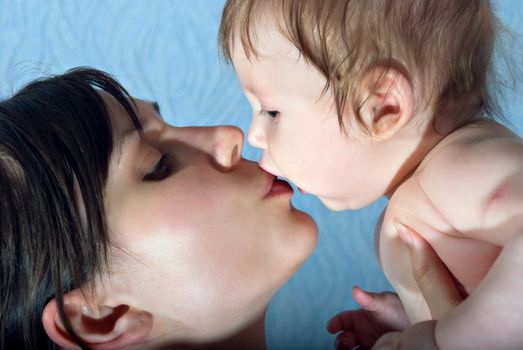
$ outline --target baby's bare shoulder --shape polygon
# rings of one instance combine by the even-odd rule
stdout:
[[[508,129],[494,122],[482,122],[458,130],[447,137],[426,158],[422,163],[418,172],[419,183],[431,201],[457,229],[464,230],[476,229],[480,227],[486,205],[493,193],[509,178],[523,171],[523,141]]]
[[[457,176],[467,178],[471,171],[477,175],[474,171],[488,168],[493,164],[502,166],[501,170],[513,168],[523,164],[523,140],[507,128],[495,122],[488,121],[471,125],[457,130],[444,139],[427,156],[420,167],[420,176],[425,180],[436,180],[432,178],[446,173]],[[437,177],[442,180],[442,176]]]

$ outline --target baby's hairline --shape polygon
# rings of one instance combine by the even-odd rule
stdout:
[[[354,30],[360,26],[357,15],[350,17],[353,13],[348,10],[347,18],[355,22],[355,27],[350,26],[340,29],[332,27],[331,15],[333,9],[340,10],[336,1],[330,2],[326,5],[305,4],[298,1],[241,1],[229,0],[224,11],[222,21],[227,18],[231,34],[226,41],[229,57],[228,62],[233,63],[230,55],[234,45],[241,45],[248,60],[252,61],[262,56],[263,52],[258,45],[255,37],[272,28],[295,47],[307,64],[314,66],[327,81],[327,88],[334,87],[337,95],[336,100],[338,112],[342,111],[346,105],[356,111],[362,100],[356,95],[360,89],[363,73],[380,66],[398,70],[411,81],[413,88],[417,90],[419,107],[417,111],[433,108],[438,116],[448,103],[455,105],[466,101],[467,96],[477,96],[481,99],[488,86],[473,87],[469,90],[461,91],[456,90],[463,86],[456,83],[450,86],[452,76],[446,71],[441,75],[437,65],[429,65],[432,60],[418,61],[407,48],[400,45],[404,41],[398,41],[400,46],[393,50],[387,46],[379,46],[380,41],[367,43],[362,32],[361,41]],[[489,111],[491,100],[487,97],[480,107],[481,111]],[[328,11],[317,16],[313,11],[319,7]],[[333,20],[346,19],[335,14]],[[341,127],[343,123],[343,116],[338,113]],[[447,90],[448,86],[455,90]],[[401,36],[394,39],[401,40]],[[292,7],[285,8],[286,4]],[[350,100],[356,101],[351,104]]]

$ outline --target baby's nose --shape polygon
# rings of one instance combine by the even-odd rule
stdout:
[[[263,121],[260,120],[260,118],[253,117],[251,123],[248,133],[248,142],[253,146],[257,148],[266,149],[267,145],[264,130]]]

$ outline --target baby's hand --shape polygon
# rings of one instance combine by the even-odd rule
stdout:
[[[361,350],[370,349],[381,336],[388,332],[405,330],[410,324],[407,315],[399,298],[396,293],[389,292],[375,293],[367,292],[355,286],[352,291],[354,300],[362,307],[358,310],[350,310],[342,312],[330,319],[327,326],[327,330],[333,334],[340,332],[336,339],[336,349],[351,349],[359,344]]]

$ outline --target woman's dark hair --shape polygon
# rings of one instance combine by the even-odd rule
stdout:
[[[59,75],[31,82],[11,97],[0,102],[0,349],[53,349],[57,346],[47,337],[42,324],[42,311],[51,298],[56,298],[58,313],[70,336],[83,347],[87,348],[74,333],[65,317],[63,295],[71,290],[84,287],[107,266],[109,239],[104,210],[104,192],[113,144],[111,121],[105,104],[99,93],[102,90],[111,95],[125,108],[137,130],[141,133],[142,127],[133,107],[133,103],[125,89],[108,74],[94,69],[76,68]],[[82,211],[86,217],[82,221]]]

